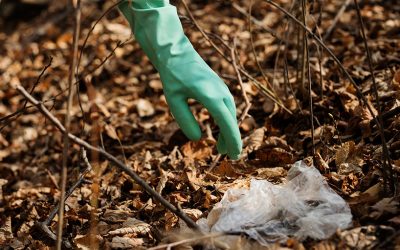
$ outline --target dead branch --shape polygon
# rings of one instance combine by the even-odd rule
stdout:
[[[78,43],[80,31],[81,11],[80,6],[82,1],[78,0],[72,0],[71,2],[74,8],[75,16],[75,24],[73,33],[72,54],[70,69],[68,80],[68,96],[67,107],[64,126],[65,126],[65,131],[63,135],[63,156],[61,172],[61,194],[59,204],[60,210],[59,208],[57,234],[56,249],[61,250],[62,246],[63,218],[64,220],[65,194],[66,190],[67,170],[69,143],[68,131],[70,130],[70,126],[71,120],[70,112],[72,108],[73,95],[73,91],[72,87],[74,79],[74,74],[76,67],[77,61]]]
[[[315,138],[314,133],[315,135],[314,122],[313,102],[312,95],[312,82],[311,78],[310,61],[310,56],[308,36],[306,32],[303,32],[303,36],[304,40],[303,41],[305,54],[303,54],[303,70],[305,70],[305,64],[307,67],[308,80],[309,104],[310,114],[311,130],[312,148],[313,156],[314,160],[316,156],[315,145]],[[302,8],[302,20],[304,25],[306,25],[306,4],[305,0],[301,0]]]
[[[280,97],[275,96],[273,92],[253,77],[244,69],[242,67],[238,67],[239,71],[249,79],[253,82],[256,87],[261,90],[262,93],[269,98],[279,106],[283,109],[290,114],[292,114],[292,112],[284,106],[282,102],[279,98]],[[224,54],[224,53],[210,38],[197,22],[190,10],[187,4],[184,0],[182,0],[182,2],[191,20],[196,27],[201,33],[206,40],[210,43],[223,58],[230,63],[232,63],[232,59]],[[227,47],[230,52],[231,48],[231,47],[221,40],[225,47]]]
[[[340,18],[343,14],[347,8],[351,1],[352,0],[346,0],[346,1],[342,6],[335,17],[334,17],[333,21],[331,25],[327,30],[323,38],[323,40],[327,40],[330,36],[335,28]]]
[[[91,150],[97,152],[108,160],[112,162],[121,170],[130,176],[134,180],[150,195],[159,202],[166,208],[183,220],[190,228],[198,229],[197,224],[180,209],[176,207],[169,202],[159,194],[137,174],[130,168],[123,163],[115,157],[104,150],[100,148],[92,146],[87,142],[76,136],[68,132],[69,139],[75,143],[83,147],[87,150]],[[17,86],[17,90],[32,104],[37,107],[39,111],[51,121],[57,128],[60,132],[65,133],[66,131],[64,127],[61,123],[45,106],[26,91],[26,89],[21,86]]]
[[[260,63],[257,57],[257,54],[255,48],[252,30],[252,23],[253,19],[256,19],[252,16],[252,12],[253,0],[250,0],[249,9],[247,16],[248,16],[248,21],[250,37],[250,41],[254,58],[256,62],[257,66],[261,73],[267,85],[274,93],[276,96],[276,92],[275,92],[273,87],[267,77],[263,69],[262,68]],[[234,3],[233,6],[241,10],[241,7]],[[283,41],[279,41],[280,43]]]
[[[365,32],[365,26],[361,14],[359,5],[357,0],[354,0],[355,5],[357,14],[359,21],[362,36],[367,56],[369,69],[372,79],[373,93],[374,93],[377,105],[378,117],[377,121],[379,124],[378,129],[379,127],[380,136],[382,141],[383,157],[382,155],[384,168],[382,172],[386,183],[385,188],[389,188],[387,191],[391,192],[395,190],[395,182],[394,180],[395,174],[393,170],[386,140],[384,133],[384,127],[382,115],[382,107],[381,107],[377,84],[375,77],[374,70],[372,62],[372,58],[368,44],[367,38]]]
[[[15,112],[9,115],[0,118],[0,123],[7,121],[5,125],[0,128],[0,132],[10,123],[16,120],[23,114],[24,114],[27,107],[28,102],[26,101],[25,101],[22,108]],[[42,77],[46,71],[51,65],[53,58],[51,57],[49,57],[49,61],[47,65],[43,68],[37,79],[32,88],[30,91],[30,94],[32,94],[35,89],[40,82],[40,81]],[[12,120],[10,121],[8,120],[12,118]]]
[[[236,41],[234,38],[234,44],[231,50],[231,52],[232,64],[237,76],[238,81],[241,89],[242,95],[245,101],[246,106],[241,115],[238,121],[239,126],[243,121],[247,115],[249,110],[251,106],[251,104],[248,97],[246,92],[244,88],[242,78],[237,65],[235,52],[236,50]]]
[[[239,12],[245,16],[248,16],[251,22],[252,22],[263,30],[267,32],[277,39],[278,41],[282,41],[282,40],[273,29],[270,28],[265,26],[264,24],[253,16],[252,17],[251,12],[250,10],[250,15],[249,17],[249,13],[243,8],[236,3],[232,3],[233,8],[234,8]],[[251,1],[250,6],[252,6],[252,2]]]
[[[291,19],[299,26],[303,29],[325,50],[336,63],[343,72],[347,79],[351,82],[353,86],[356,90],[358,96],[357,96],[361,101],[367,108],[374,120],[378,120],[374,113],[371,106],[369,104],[362,92],[360,88],[340,61],[335,55],[324,43],[321,39],[299,20],[286,10],[274,2],[270,0],[263,0],[265,1],[273,6],[286,15]]]
[[[167,244],[163,244],[155,247],[149,248],[147,249],[150,250],[154,250],[165,249],[169,250],[180,245],[186,244],[189,243],[195,243],[204,240],[208,239],[212,239],[220,237],[225,235],[225,233],[211,233],[213,234],[203,235],[197,237],[186,239],[171,243]]]

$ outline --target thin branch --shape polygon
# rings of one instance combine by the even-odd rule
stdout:
[[[290,114],[292,114],[292,113],[289,109],[285,107],[280,99],[276,96],[275,96],[273,92],[253,77],[244,69],[240,67],[239,66],[239,71],[253,82],[257,88],[259,88],[264,95],[265,95],[273,101],[279,106]],[[224,54],[224,53],[209,37],[206,33],[200,26],[197,22],[190,10],[185,0],[181,0],[191,20],[199,31],[200,31],[203,36],[216,50],[224,59],[230,63],[232,63],[232,59]],[[230,51],[231,47],[224,42],[223,43],[224,45],[229,48]]]
[[[97,66],[90,70],[85,72],[80,77],[78,69],[80,64],[80,63],[83,51],[85,47],[89,37],[93,31],[95,27],[106,14],[107,14],[114,8],[123,0],[120,0],[120,1],[113,5],[104,12],[95,23],[87,35],[81,51],[81,54],[78,61],[77,71],[76,75],[77,79],[73,84],[74,86],[79,84],[78,83],[84,78],[85,75],[89,75],[93,73],[102,66],[103,66],[108,59],[111,58],[117,48],[124,46],[124,44],[130,40],[130,39],[127,40],[121,43],[121,41],[118,41],[116,46],[113,49]],[[4,117],[0,118],[0,123],[4,121],[13,118],[11,117],[19,116],[20,113],[25,113],[27,108],[28,109],[32,107],[33,106],[27,106],[20,109],[15,112]],[[67,87],[51,98],[47,100],[43,101],[43,103],[47,103],[48,102],[53,101],[57,98],[62,95],[67,91],[69,91],[69,87]],[[1,131],[4,127],[4,125],[0,130]],[[88,66],[86,64],[85,68]],[[14,120],[18,118],[19,117],[15,118],[14,119]]]
[[[70,69],[68,80],[68,88],[69,86],[68,96],[67,107],[65,119],[65,131],[63,135],[63,156],[61,174],[61,194],[59,204],[60,210],[59,208],[58,219],[57,236],[56,249],[61,250],[62,246],[63,221],[64,217],[65,201],[66,184],[67,176],[67,164],[68,160],[69,140],[68,133],[70,129],[70,125],[71,121],[70,112],[72,108],[73,94],[73,89],[72,87],[74,79],[74,73],[76,68],[77,62],[77,57],[79,36],[80,32],[81,10],[80,6],[82,2],[79,0],[72,0],[71,2],[74,7],[75,13],[75,24],[73,33],[72,54]]]
[[[212,233],[214,234],[203,235],[198,237],[186,239],[179,241],[167,244],[165,244],[150,248],[148,248],[148,250],[152,250],[167,249],[168,250],[173,248],[174,247],[185,244],[190,243],[198,242],[199,241],[208,239],[217,238],[225,235],[225,233]]]
[[[329,38],[337,24],[340,18],[343,14],[352,0],[346,0],[346,1],[341,7],[337,14],[333,20],[331,25],[327,30],[323,38],[323,40],[327,40]]]
[[[231,50],[231,52],[232,64],[237,76],[238,81],[241,89],[242,95],[245,101],[246,106],[245,107],[238,121],[239,126],[243,121],[247,115],[249,110],[251,106],[251,104],[248,97],[245,89],[244,88],[243,82],[237,65],[235,52],[236,50],[236,41],[234,38],[234,44]]]
[[[308,40],[308,36],[306,32],[304,32],[303,35],[304,40],[303,41],[305,50],[305,54],[303,54],[304,58],[303,59],[303,64],[305,60],[306,60],[305,64],[303,65],[303,69],[305,69],[304,65],[306,65],[307,65],[308,82],[309,102],[310,116],[311,128],[312,148],[313,158],[315,159],[316,155],[315,148],[315,140],[314,133],[315,135],[314,122],[313,102],[312,95],[312,82],[311,77],[310,62],[309,49]],[[306,4],[305,0],[301,0],[302,6],[302,12],[303,24],[306,25]]]
[[[86,167],[84,171],[80,173],[78,178],[76,182],[70,187],[65,195],[64,201],[66,201],[72,194],[76,188],[80,186],[83,182],[85,177],[92,169],[91,165],[88,160],[86,154],[86,150],[83,148],[81,148],[81,156]],[[60,208],[60,201],[53,209],[46,220],[42,222],[37,222],[36,225],[42,232],[46,234],[47,237],[55,241],[57,240],[57,236],[53,233],[49,226],[51,222],[55,217]],[[67,240],[63,240],[62,242],[65,248],[69,249],[73,247],[72,246],[71,243]]]
[[[249,6],[248,17],[248,21],[250,37],[250,41],[254,58],[258,67],[258,68],[262,75],[267,85],[273,92],[276,97],[276,91],[275,93],[274,89],[261,66],[261,65],[257,57],[257,54],[255,48],[253,36],[252,31],[252,21],[254,18],[252,15],[253,0],[250,0]],[[237,6],[234,2],[233,6],[239,8],[239,6]]]
[[[262,0],[270,4],[279,10],[286,15],[291,19],[299,26],[303,28],[309,35],[311,35],[314,40],[327,52],[336,63],[343,72],[346,77],[352,84],[356,90],[358,97],[367,108],[371,114],[374,120],[378,120],[374,113],[371,106],[370,105],[363,94],[360,88],[356,83],[349,73],[340,61],[330,49],[325,45],[323,41],[306,26],[289,12],[274,2],[270,0]],[[378,125],[380,125],[379,122]]]
[[[0,128],[0,132],[10,123],[17,119],[23,114],[24,114],[27,107],[28,102],[26,101],[25,101],[22,108],[20,109],[16,112],[1,118],[0,119],[0,123],[4,122],[2,121],[7,121],[7,123],[3,126]],[[40,82],[41,78],[49,67],[50,67],[53,59],[54,58],[50,57],[48,58],[50,59],[48,63],[42,70],[32,88],[30,92],[31,95],[35,89]],[[14,118],[10,121],[8,120],[12,118]]]
[[[362,18],[359,5],[357,0],[354,0],[355,5],[360,25],[361,33],[363,38],[364,44],[366,50],[369,68],[372,79],[373,87],[373,93],[374,93],[377,105],[379,129],[382,142],[384,170],[382,171],[385,178],[386,185],[387,183],[390,191],[394,191],[395,187],[394,176],[394,172],[391,165],[391,161],[387,144],[386,139],[384,135],[384,125],[382,117],[382,107],[381,107],[377,84],[375,77],[373,65],[372,58],[368,44],[367,38],[365,32],[365,27],[364,22]]]
[[[80,173],[78,178],[76,182],[69,188],[65,195],[64,200],[65,201],[70,197],[77,187],[79,187],[83,182],[85,177],[92,169],[92,167],[87,158],[86,151],[83,147],[81,151],[81,156],[86,167],[84,171]],[[61,204],[60,203],[55,206],[55,207],[50,213],[50,214],[47,219],[42,223],[46,225],[46,226],[50,226],[49,225],[59,210]]]
[[[159,194],[137,174],[130,168],[123,163],[115,157],[102,149],[91,145],[87,142],[76,136],[68,132],[69,139],[75,143],[83,147],[87,150],[91,150],[97,152],[108,160],[112,162],[121,170],[127,174],[143,188],[149,195],[153,196],[155,200],[159,201],[163,206],[175,214],[185,222],[190,228],[198,229],[198,225],[180,209],[176,207],[169,202]],[[32,104],[38,108],[41,113],[45,116],[63,133],[67,132],[64,127],[61,123],[42,103],[37,100],[32,96],[21,86],[17,86],[17,90]]]
[[[250,10],[250,15],[249,17],[249,13],[243,8],[237,4],[236,3],[232,3],[232,5],[237,11],[246,16],[248,16],[249,20],[262,29],[270,34],[279,41],[283,41],[277,34],[274,30],[268,27],[267,27],[260,21],[253,16],[252,17],[251,12]],[[252,2],[251,1],[250,6],[252,6]]]

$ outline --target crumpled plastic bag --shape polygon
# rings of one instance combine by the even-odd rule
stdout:
[[[232,189],[227,191],[220,202],[212,209],[207,218],[197,221],[201,229],[207,232],[237,232],[244,233],[256,240],[262,245],[266,245],[270,242],[282,241],[291,236],[303,241],[307,237],[315,239],[324,239],[330,237],[338,229],[344,229],[351,225],[352,217],[350,209],[346,202],[336,193],[332,190],[317,169],[313,167],[309,167],[301,161],[297,161],[289,171],[286,184],[280,185],[275,185],[265,180],[251,180],[250,189]]]

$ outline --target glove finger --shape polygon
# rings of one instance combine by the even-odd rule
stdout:
[[[227,149],[226,145],[225,140],[222,133],[220,133],[218,137],[217,148],[217,149],[220,154],[225,154],[227,153]]]
[[[224,98],[224,102],[227,107],[229,110],[233,118],[237,121],[236,110],[236,106],[234,100],[232,96],[228,97],[230,98]]]
[[[223,137],[227,150],[228,156],[232,159],[238,159],[241,152],[242,147],[242,143],[239,129],[236,120],[232,115],[231,112],[222,100],[221,102],[215,102],[208,107],[207,108],[213,117],[220,128],[221,133]]]
[[[233,97],[230,96],[229,98],[224,98],[224,102],[231,114],[233,118],[237,121],[236,114],[236,108],[235,103]],[[222,133],[220,133],[218,138],[217,147],[218,152],[222,154],[226,154],[227,153],[227,149],[224,137]]]
[[[191,140],[195,141],[200,139],[201,137],[201,132],[200,128],[187,103],[187,102],[186,98],[182,98],[178,97],[175,96],[173,99],[167,100],[168,103],[172,114],[185,135]]]

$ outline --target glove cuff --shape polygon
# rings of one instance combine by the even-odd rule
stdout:
[[[163,7],[169,5],[169,0],[132,0],[132,4],[134,8],[139,9],[149,9]]]

